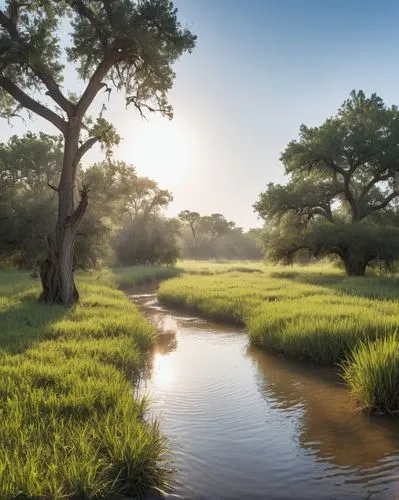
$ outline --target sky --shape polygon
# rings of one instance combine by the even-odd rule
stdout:
[[[399,1],[339,0],[175,0],[181,22],[198,36],[197,46],[191,54],[185,54],[175,66],[176,78],[170,97],[175,116],[172,121],[152,114],[145,121],[131,109],[126,111],[122,96],[112,95],[105,118],[113,121],[123,140],[115,150],[115,157],[134,165],[140,175],[148,176],[173,193],[174,199],[167,212],[170,217],[185,209],[197,211],[203,214],[220,213],[244,228],[260,226],[261,222],[253,211],[252,205],[269,182],[285,183],[284,169],[278,158],[286,145],[297,136],[300,124],[317,125],[335,113],[352,89],[376,92],[389,104],[399,104]],[[0,133],[3,142],[12,134],[24,134],[28,129],[56,133],[39,117],[25,123],[17,119],[12,126],[5,121],[0,121]],[[100,148],[94,148],[83,161],[87,165],[103,158]],[[68,71],[64,86],[73,90],[78,87],[75,75]]]

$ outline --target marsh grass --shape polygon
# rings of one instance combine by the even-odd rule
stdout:
[[[347,361],[343,363],[343,376],[355,398],[360,401],[363,407],[373,411],[399,414],[399,345],[397,341],[397,336],[393,335],[375,342],[364,342],[356,346]]]
[[[258,263],[262,273],[248,273],[223,266],[221,272],[215,271],[207,275],[194,274],[190,273],[161,284],[159,291],[159,299],[169,305],[188,308],[212,319],[243,323],[253,344],[292,356],[332,365],[350,359],[345,366],[345,379],[364,408],[392,410],[399,406],[399,392],[394,390],[393,375],[399,364],[395,341],[387,345],[387,340],[399,327],[399,279],[382,277],[348,278],[340,270],[327,265],[297,266],[288,269],[271,266],[262,266]],[[392,348],[391,356],[387,355],[388,345]],[[398,377],[395,384],[399,385]]]
[[[78,283],[82,302],[71,310],[37,303],[39,285],[25,273],[0,273],[0,497],[94,498],[123,496],[133,498],[158,489],[169,490],[170,469],[165,459],[166,445],[157,424],[146,419],[147,406],[145,400],[133,398],[135,381],[146,364],[147,355],[156,338],[156,333],[135,307],[112,283],[115,279],[109,272],[99,279],[98,274],[78,276]]]
[[[112,269],[112,276],[122,288],[125,287],[164,280],[177,276],[182,272],[182,269],[178,267],[166,266],[149,266],[139,265],[141,266],[120,267]]]

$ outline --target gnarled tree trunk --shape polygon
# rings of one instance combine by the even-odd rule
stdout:
[[[55,239],[48,237],[49,251],[47,259],[42,263],[40,272],[43,290],[40,299],[45,302],[70,305],[78,301],[79,295],[74,280],[74,250],[76,234],[88,204],[88,189],[83,185],[81,192],[81,199],[78,207],[74,209],[74,188],[78,158],[77,154],[78,150],[79,126],[71,122],[65,136],[63,167],[58,189],[59,205]]]
[[[344,260],[345,269],[348,276],[364,276],[367,264],[367,262],[363,261],[365,260],[347,257]]]

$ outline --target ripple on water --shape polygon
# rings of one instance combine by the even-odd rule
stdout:
[[[137,301],[145,314],[157,324],[172,324],[176,334],[173,346],[155,354],[151,376],[144,383],[142,389],[151,395],[153,414],[160,418],[161,428],[170,440],[171,453],[178,469],[178,494],[191,498],[234,499],[294,498],[315,499],[398,498],[399,470],[399,422],[382,418],[370,418],[357,411],[344,387],[333,373],[247,347],[247,338],[240,329],[215,324],[180,313],[176,314],[157,305],[154,294],[142,294]]]

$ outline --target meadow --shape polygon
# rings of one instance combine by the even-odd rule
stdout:
[[[184,275],[162,283],[159,290],[159,299],[165,304],[176,307],[183,307],[214,320],[245,325],[250,341],[255,345],[281,353],[319,363],[339,366],[341,373],[353,394],[363,407],[370,410],[396,413],[399,409],[399,354],[396,333],[399,322],[399,277],[368,276],[358,278],[348,277],[339,269],[327,264],[288,267],[266,266],[260,263],[225,263],[219,264],[183,262],[180,266],[186,271]]]
[[[0,497],[61,498],[137,497],[149,492],[169,489],[171,470],[165,457],[166,443],[156,423],[147,419],[147,400],[137,396],[135,387],[148,362],[148,354],[156,340],[156,332],[116,286],[114,277],[110,271],[78,275],[78,285],[81,295],[81,303],[70,309],[38,303],[39,284],[25,272],[0,272]],[[131,285],[160,276],[160,270],[147,268],[132,270],[129,277]]]

